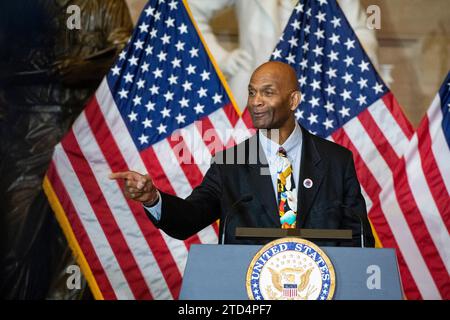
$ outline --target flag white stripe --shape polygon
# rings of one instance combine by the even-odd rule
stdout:
[[[236,124],[232,134],[232,138],[235,140],[236,144],[238,144],[247,139],[251,137],[253,134],[246,125],[242,118],[239,118]]]
[[[203,176],[205,175],[210,166],[211,160],[211,154],[209,150],[206,146],[198,129],[197,128],[195,123],[194,123],[180,130],[184,141],[189,150],[192,155],[194,162],[197,166],[201,172]]]
[[[134,296],[123,273],[107,239],[83,189],[65,152],[59,143],[55,148],[53,159],[55,167],[59,177],[64,185],[83,227],[87,234],[92,244],[98,258],[113,289],[115,294],[118,299],[134,299]]]
[[[369,113],[371,114],[380,130],[384,133],[383,134],[399,158],[403,155],[407,148],[409,139],[408,138],[401,129],[397,122],[387,108],[382,99],[379,99],[373,104],[368,108]]]
[[[97,182],[124,238],[140,270],[143,275],[147,285],[154,297],[157,296],[164,299],[173,299],[167,284],[152,252],[117,182],[109,180],[108,176],[112,171],[103,155],[102,151],[98,145],[85,116],[84,111],[73,126],[73,130],[82,152],[89,164]]]
[[[441,108],[441,102],[440,97],[441,96],[437,95],[434,100],[430,108],[427,113],[429,121],[429,128],[432,144],[431,148],[438,167],[441,174],[448,193],[450,194],[450,167],[449,163],[450,155],[450,150],[442,129],[442,124],[443,118]]]
[[[380,204],[386,218],[410,272],[414,279],[420,293],[424,299],[441,299],[441,296],[437,287],[432,277],[414,238],[410,231],[409,227],[398,204],[393,184],[392,182],[387,184],[380,194]]]
[[[135,145],[124,122],[112,96],[107,82],[105,77],[96,92],[96,98],[99,106],[102,112],[109,130],[114,137],[116,143],[129,169],[136,171],[142,174],[148,174],[147,170]]]
[[[429,233],[443,261],[448,273],[450,273],[450,236],[440,214],[432,195],[422,169],[422,165],[418,149],[418,139],[415,133],[410,143],[410,149],[405,154],[406,166],[408,182],[410,186],[418,208],[427,227]]]
[[[380,202],[385,217],[400,249],[404,257],[410,271],[423,297],[441,296],[440,295],[411,232],[400,207],[395,193],[392,173],[384,160],[379,153],[369,135],[358,120],[354,119],[352,124],[349,128],[345,125],[345,130],[350,139],[374,177],[383,188],[380,194]],[[432,284],[427,285],[427,281],[431,281]]]
[[[220,130],[216,130],[216,132],[219,136],[223,144],[226,145],[228,142],[232,134],[234,129],[229,120],[224,110],[221,108],[210,114],[208,117],[215,128],[220,128]]]

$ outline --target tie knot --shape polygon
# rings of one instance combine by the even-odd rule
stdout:
[[[281,146],[278,150],[278,155],[283,157],[287,157],[287,153],[285,149],[282,147]]]

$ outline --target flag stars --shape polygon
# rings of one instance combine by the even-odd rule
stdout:
[[[149,45],[148,45],[145,50],[146,55],[154,54],[153,53],[153,47]]]
[[[171,110],[166,107],[164,107],[160,112],[163,118],[170,117],[170,112]]]
[[[351,65],[353,65],[353,60],[354,58],[347,55],[345,59],[343,60],[346,64],[347,68],[348,67]]]
[[[138,96],[134,96],[136,97],[133,99],[134,106],[136,106],[141,105],[141,101],[142,97]]]
[[[323,12],[319,11],[316,16],[315,16],[319,23],[321,22],[325,22],[327,20],[325,19],[326,13],[321,13]]]
[[[360,94],[358,98],[356,99],[359,103],[360,106],[364,105],[368,102],[366,101],[367,97]]]
[[[340,113],[342,118],[345,118],[346,116],[350,117],[350,112],[349,114],[350,108],[346,108],[344,105],[338,112]]]
[[[291,47],[292,49],[292,47],[296,47],[298,46],[297,41],[298,43],[298,39],[296,38],[294,37],[296,36],[292,36],[288,41]]]
[[[336,29],[339,26],[341,26],[340,20],[342,19],[340,18],[334,17],[332,21],[330,22],[334,25],[332,26]]]
[[[155,21],[159,21],[161,16],[161,12],[156,12],[154,15]]]
[[[124,77],[126,83],[132,83],[133,81],[134,75],[132,75],[132,74],[128,72]]]
[[[148,101],[148,102],[145,107],[146,107],[147,111],[147,112],[154,111],[155,109],[155,103],[154,103],[150,101]]]
[[[312,113],[310,113],[310,116],[306,119],[309,121],[310,125],[313,125],[314,123],[318,123],[317,117],[319,117],[316,114]]]
[[[305,86],[306,84],[306,78],[307,80],[306,76],[304,76],[302,75],[298,80],[299,83],[301,87]]]
[[[127,52],[123,51],[119,54],[119,60],[124,60],[126,57],[126,53]]]
[[[153,95],[157,95],[159,92],[159,87],[154,84],[153,83],[152,87],[149,88],[149,90],[152,94]]]
[[[169,44],[170,42],[170,40],[171,36],[170,36],[165,33],[163,36],[163,37],[160,38],[163,44]]]
[[[134,43],[134,47],[135,45],[136,50],[141,49],[143,49],[143,46],[144,42],[139,39]]]
[[[222,99],[222,95],[220,95],[217,93],[211,98],[213,98],[214,104],[216,104],[221,103]]]
[[[315,89],[320,89],[320,81],[313,79],[312,83],[310,83],[311,88],[312,86],[313,91],[317,90]]]
[[[367,62],[363,60],[362,60],[360,64],[357,66],[360,68],[361,72],[364,72],[365,70],[369,71],[369,62]]]
[[[128,91],[126,91],[123,87],[118,93],[120,98],[123,99],[127,99],[128,97]]]
[[[307,69],[307,66],[308,62],[306,58],[304,58],[299,65],[300,65],[300,66],[303,71],[306,67]]]
[[[351,99],[351,91],[346,90],[348,89],[343,89],[345,90],[339,95],[343,97],[344,103],[347,99]]]
[[[195,72],[196,66],[193,66],[192,64],[188,64],[190,65],[186,68],[186,70],[189,75],[191,74],[195,74]]]
[[[315,52],[316,57],[320,55],[323,56],[323,47],[320,47],[319,45],[315,45],[317,46],[313,49],[314,54]]]
[[[319,106],[319,101],[320,99],[316,97],[311,97],[311,99],[307,102],[310,103],[312,108],[314,108],[318,106]]]
[[[179,102],[181,106],[181,108],[187,108],[189,105],[189,99],[186,99],[184,96]]]
[[[177,8],[177,2],[173,0],[168,4],[170,8],[170,10],[176,10]]]
[[[273,59],[277,59],[281,58],[281,49],[275,49],[273,53],[272,54]]]
[[[145,62],[141,65],[141,68],[142,72],[148,72],[149,70],[149,64]]]
[[[120,69],[117,65],[111,69],[112,73],[113,76],[121,74],[120,73]]]
[[[324,30],[319,29],[318,28],[316,32],[314,32],[314,34],[317,38],[318,40],[322,38],[322,39],[326,38],[324,36]]]
[[[210,80],[210,72],[207,72],[205,69],[200,75],[202,79],[202,81]]]
[[[128,115],[128,116],[130,120],[130,122],[138,121],[137,120],[137,118],[138,114],[133,111],[129,114]]]
[[[158,68],[154,71],[153,72],[155,79],[160,78],[162,78],[162,74],[163,70]]]
[[[186,80],[182,85],[185,92],[186,91],[191,91],[192,89],[192,83]]]
[[[171,85],[176,84],[177,84],[177,79],[178,77],[173,74],[168,78],[168,80]]]
[[[129,59],[128,60],[130,64],[130,66],[138,65],[137,64],[138,60],[139,59],[133,56]]]
[[[143,134],[138,138],[141,144],[141,145],[148,144],[148,139],[150,137]]]
[[[157,36],[157,29],[153,28],[152,29],[150,32],[150,37],[152,38],[156,38]]]
[[[140,24],[138,28],[140,29],[140,33],[147,33],[148,31],[149,25],[144,22],[143,24],[142,22],[141,26]]]
[[[299,20],[295,20],[294,22],[290,24],[292,26],[294,31],[296,30],[300,30],[300,22]]]
[[[332,84],[328,84],[327,88],[324,89],[327,93],[329,96],[333,94],[337,94],[335,92],[335,88],[337,87],[330,85]]]
[[[176,20],[170,17],[165,21],[165,23],[167,28],[171,27],[175,27],[174,23],[175,21]]]
[[[166,53],[162,51],[160,51],[160,52],[157,56],[160,62],[165,61],[166,61],[167,53]]]
[[[185,120],[186,116],[181,114],[182,113],[179,113],[176,118],[175,118],[178,124],[185,123]]]
[[[155,9],[149,6],[145,11],[147,17],[149,16],[153,16],[154,12]]]
[[[375,90],[375,94],[377,94],[383,92],[383,88],[382,84],[376,83],[375,86],[371,87]]]
[[[179,59],[175,57],[171,62],[172,66],[174,69],[178,67],[181,67],[181,59]]]
[[[190,51],[189,52],[191,56],[191,58],[198,57],[199,57],[198,53],[199,49],[192,47]]]
[[[144,128],[151,128],[152,126],[152,120],[147,118],[141,123],[144,125]]]
[[[355,40],[350,40],[350,38],[348,38],[346,42],[343,44],[347,47],[347,51],[351,49],[351,48],[355,48],[354,44],[355,42]]]
[[[339,41],[340,36],[333,33],[329,40],[331,41],[332,45],[334,45],[338,43],[340,43],[340,39]]]
[[[157,128],[159,134],[161,134],[166,133],[167,127],[168,126],[166,126],[161,123]]]
[[[304,119],[303,115],[304,111],[299,109],[298,107],[295,113],[295,116],[297,120],[302,119]]]
[[[360,89],[362,89],[366,87],[367,87],[367,82],[368,80],[363,78],[359,78],[361,79],[357,82],[360,87]]]
[[[311,68],[314,72],[314,74],[319,73],[323,70],[321,70],[322,64],[318,64],[316,61],[313,66]]]
[[[194,108],[194,109],[197,115],[198,114],[202,113],[204,112],[203,108],[204,110],[204,106],[199,103],[197,103],[197,104]]]
[[[173,93],[169,91],[167,91],[164,95],[166,102],[173,100],[174,93]]]
[[[353,82],[352,78],[353,76],[353,75],[346,72],[344,76],[342,78],[345,82],[346,85],[349,82]]]
[[[338,61],[339,60],[338,57],[339,52],[335,52],[332,50],[331,49],[330,54],[326,55],[330,58],[330,62],[333,62],[334,60]]]
[[[178,26],[178,29],[181,35],[182,34],[187,33],[187,24],[186,26],[183,22],[179,28]]]
[[[175,45],[175,46],[178,52],[179,51],[184,51],[184,49],[185,43],[179,40]]]
[[[333,119],[330,119],[326,118],[326,120],[322,123],[325,127],[325,130],[332,129],[334,127],[333,124]]]
[[[333,78],[338,76],[336,74],[337,70],[338,69],[334,69],[330,67],[325,73],[326,73],[331,80]]]
[[[295,64],[295,55],[291,53],[288,53],[290,54],[286,57],[286,61],[290,63],[291,64]]]
[[[206,89],[202,87],[196,92],[199,94],[199,98],[206,97],[207,95],[207,89]]]
[[[327,101],[327,102],[324,106],[324,108],[328,111],[326,112],[330,113],[335,111],[334,107],[334,103]]]

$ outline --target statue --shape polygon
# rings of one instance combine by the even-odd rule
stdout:
[[[80,298],[80,291],[68,292],[65,282],[65,265],[74,263],[70,251],[42,190],[42,180],[52,156],[53,148],[66,133],[111,66],[117,54],[125,45],[132,31],[132,25],[127,6],[124,0],[15,0],[0,3],[0,167],[0,210],[2,214],[2,225],[5,231],[2,235],[3,248],[1,271],[4,281],[0,285],[0,291],[6,299]],[[81,29],[67,29],[67,6],[79,6]]]

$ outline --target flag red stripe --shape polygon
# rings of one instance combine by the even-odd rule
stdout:
[[[164,277],[173,297],[178,297],[182,277],[170,252],[160,232],[150,221],[141,205],[134,201],[128,200],[127,201],[146,240]],[[86,117],[105,158],[114,172],[126,171],[130,170],[127,165],[110,131],[105,124],[105,120],[96,99],[93,99],[90,108],[86,108]],[[173,194],[175,193],[172,188],[169,182],[157,180],[152,176],[152,172],[163,173],[162,168],[158,167],[159,163],[157,159],[150,159],[149,163],[151,167],[156,167],[154,171],[151,171],[152,168],[146,167],[149,173],[158,189],[160,184],[165,188],[160,190],[166,192]],[[146,161],[142,161],[146,164]]]
[[[450,232],[450,205],[449,201],[450,197],[446,187],[432,150],[432,143],[429,128],[429,120],[427,116],[425,116],[417,131],[419,152],[423,170],[428,185],[436,205],[444,222],[448,232]]]
[[[381,207],[379,200],[379,196],[381,189],[375,178],[363,160],[359,152],[353,144],[348,136],[342,128],[341,128],[332,135],[334,140],[338,143],[351,150],[353,154],[356,169],[360,183],[361,183],[372,201],[372,207],[368,215],[373,226],[383,247],[390,248],[396,248],[397,255],[403,286],[405,293],[412,293],[412,295],[407,295],[411,298],[417,298],[421,297],[418,288],[400,249],[395,239]]]
[[[379,153],[384,159],[391,170],[393,172],[396,168],[399,159],[397,155],[391,145],[388,141],[367,109],[358,115],[358,118],[373,142],[377,149]]]
[[[203,141],[213,157],[214,154],[224,148],[224,143],[221,139],[214,126],[209,118],[210,117],[203,117],[200,121],[196,121],[196,126],[201,136]]]
[[[239,116],[236,111],[232,103],[229,103],[223,107],[223,110],[227,116],[228,119],[233,127],[234,127],[239,119]]]
[[[134,296],[146,299],[152,299],[152,296],[145,282],[144,277],[115,219],[106,200],[102,191],[98,185],[93,173],[86,159],[79,156],[83,154],[72,129],[67,134],[62,142],[62,146],[66,151],[68,157],[90,204],[105,235],[113,251]]]
[[[78,243],[83,252],[83,254],[87,261],[92,273],[95,277],[96,282],[105,300],[116,300],[117,298],[109,280],[92,244],[90,238],[85,230],[68,194],[64,185],[60,179],[58,174],[56,171],[54,163],[52,162],[49,167],[47,172],[47,176],[53,187],[53,189],[59,200],[72,229]]]
[[[411,139],[415,131],[412,125],[403,112],[400,106],[392,93],[393,92],[389,92],[383,96],[382,99],[384,103],[402,130],[409,140]]]
[[[254,128],[250,113],[247,107],[242,114],[242,120],[245,124],[247,128]]]
[[[397,171],[394,177],[394,188],[400,208],[404,214],[405,219],[421,253],[435,283],[442,297],[446,296],[450,298],[450,283],[448,283],[448,274],[442,259],[432,239],[426,226],[420,211],[414,198],[406,174],[406,161],[402,158],[399,162]]]

